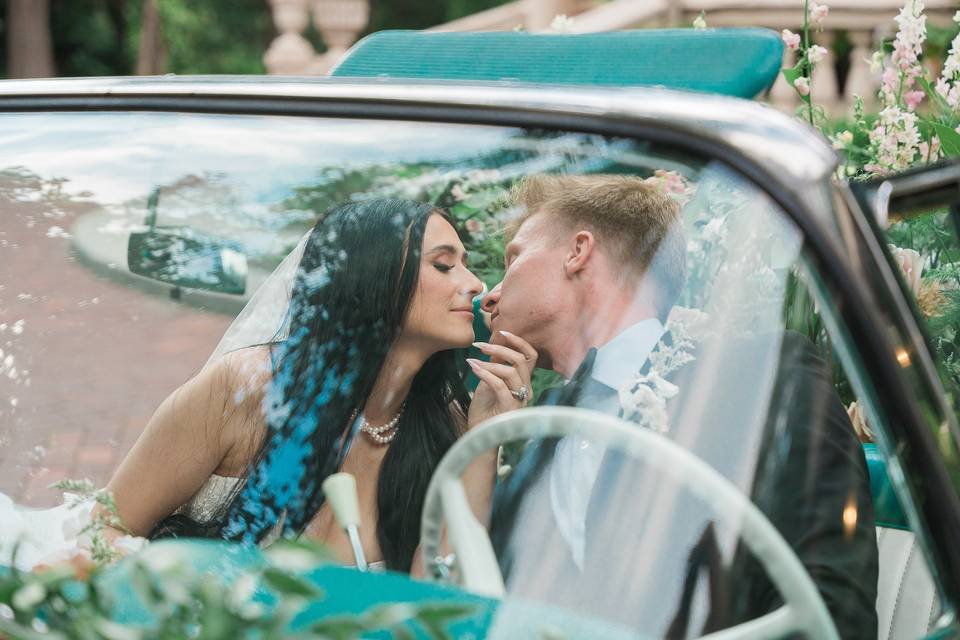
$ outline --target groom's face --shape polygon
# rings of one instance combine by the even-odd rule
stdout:
[[[556,228],[557,220],[549,214],[538,213],[529,217],[522,225],[505,250],[505,278],[483,299],[483,308],[491,314],[491,328],[494,334],[501,329],[517,334],[528,341],[536,348],[540,348],[546,343],[550,329],[550,318],[563,312],[566,296],[563,266],[564,247]]]

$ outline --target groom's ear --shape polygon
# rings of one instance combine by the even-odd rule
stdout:
[[[569,241],[568,250],[564,257],[564,270],[567,277],[573,277],[581,272],[587,265],[591,259],[596,249],[595,240],[593,233],[587,230],[580,230],[571,236]]]

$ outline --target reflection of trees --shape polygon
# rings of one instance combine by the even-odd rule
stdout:
[[[13,166],[0,169],[0,205],[19,205],[15,211],[42,215],[47,218],[58,219],[70,214],[82,213],[97,208],[97,204],[90,200],[92,194],[86,191],[73,194],[68,193],[64,188],[70,181],[65,177],[42,177],[24,166]]]
[[[513,185],[524,176],[537,173],[555,173],[638,172],[635,166],[618,165],[617,154],[635,153],[636,144],[626,141],[610,140],[594,135],[547,131],[524,131],[508,138],[498,148],[481,154],[449,160],[420,161],[413,163],[388,163],[320,168],[312,183],[297,187],[284,203],[285,209],[307,211],[317,215],[343,202],[378,197],[402,197],[428,202],[449,211],[471,256],[471,268],[490,286],[502,277],[503,245],[499,233],[509,212],[505,196]]]

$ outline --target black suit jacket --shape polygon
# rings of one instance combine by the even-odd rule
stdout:
[[[750,490],[751,499],[763,511],[795,551],[825,600],[842,638],[877,638],[877,618],[875,609],[878,561],[869,478],[863,451],[833,385],[828,371],[811,342],[799,334],[787,331],[780,347],[775,379],[768,392],[770,400]],[[691,588],[701,571],[708,572],[711,609],[703,633],[754,618],[778,608],[783,603],[759,563],[740,546],[730,562],[721,563],[712,526],[708,524],[688,560],[687,572]],[[629,496],[630,473],[619,454],[607,452],[587,510],[584,573],[599,571],[602,575],[583,579],[586,584],[620,583],[630,577],[616,572],[638,572],[638,565],[622,559],[623,544],[607,544],[627,534],[618,524],[622,517],[624,486]],[[550,466],[557,439],[531,444],[511,476],[498,486],[494,496],[491,537],[507,577],[512,561],[509,539],[526,494]],[[725,351],[722,370],[730,375],[711,377],[709,424],[725,425],[743,417],[736,394],[725,392],[742,383],[736,374],[763,357],[764,339],[740,340]],[[545,396],[543,404],[586,407],[613,412],[619,403],[610,401],[615,392],[590,378],[593,350],[567,386]],[[687,631],[690,593],[685,593],[664,633],[669,637],[684,637]],[[685,420],[674,411],[689,390],[690,369],[682,369],[673,379],[682,391],[671,405],[671,419]],[[724,439],[725,434],[701,430],[708,447],[738,446]],[[567,570],[572,577],[577,571],[571,560]],[[552,530],[545,539],[559,536]]]

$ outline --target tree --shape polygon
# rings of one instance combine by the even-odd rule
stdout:
[[[49,0],[7,0],[6,38],[7,44],[7,76],[13,78],[26,78],[51,77],[55,75],[53,52],[50,28],[50,7]]]
[[[173,73],[182,74],[261,74],[266,72],[261,58],[276,34],[267,0],[74,0],[55,2],[48,0],[0,0],[0,34],[7,42],[6,53],[0,51],[0,77],[85,76]],[[426,28],[501,4],[506,0],[440,0],[433,2],[418,0],[370,0],[371,16],[369,31],[396,28]],[[319,52],[324,48],[312,24],[305,34]]]
[[[157,75],[163,73],[164,65],[165,51],[158,0],[143,0],[143,14],[139,42],[139,49],[136,70],[136,75]]]

